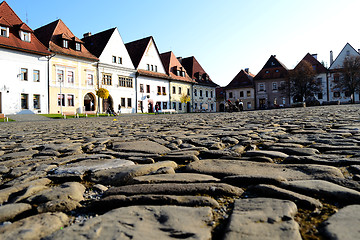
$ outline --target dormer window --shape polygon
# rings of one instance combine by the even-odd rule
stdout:
[[[77,51],[81,51],[81,43],[76,42],[75,45],[75,50]]]
[[[118,64],[122,64],[122,58],[120,57],[118,57]]]
[[[30,32],[20,31],[20,36],[22,41],[29,42],[31,42],[31,37]]]
[[[0,36],[5,37],[9,37],[9,28],[8,27],[0,26]]]
[[[65,48],[69,48],[69,44],[68,40],[64,39],[63,40],[63,47]]]

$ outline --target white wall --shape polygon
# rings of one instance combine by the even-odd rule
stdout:
[[[138,101],[142,101],[143,103],[143,108],[144,112],[148,112],[148,108],[149,100],[153,100],[153,106],[155,107],[156,102],[161,102],[162,104],[161,109],[163,109],[163,103],[166,102],[167,104],[167,109],[171,109],[169,102],[169,81],[164,79],[164,80],[158,78],[154,78],[143,76],[138,76],[137,81],[137,87]],[[163,87],[165,87],[166,95],[158,95],[157,88],[158,86]],[[144,88],[144,93],[140,92],[140,85],[143,84]],[[150,85],[150,93],[147,93],[146,85]],[[138,110],[139,113],[142,110]]]
[[[216,112],[216,96],[215,87],[212,87],[200,85],[194,85],[193,88],[193,95],[192,93],[193,99],[192,108],[194,112],[198,111],[203,110],[210,112]],[[202,97],[200,96],[200,92],[202,89]],[[206,91],[208,91],[208,97],[206,97]],[[213,107],[213,109],[211,109],[211,104]],[[211,91],[212,92],[212,96],[214,97],[211,97]],[[196,94],[195,96],[195,92],[196,90]]]
[[[48,94],[47,81],[48,77],[47,68],[47,58],[39,55],[32,54],[0,48],[0,69],[1,75],[0,79],[1,107],[2,113],[9,114],[15,114],[21,111],[21,94],[28,94],[28,109],[36,113],[40,112],[43,113],[48,113]],[[33,100],[34,94],[40,94],[40,109],[34,109]],[[21,81],[21,68],[25,68],[28,69],[28,81]],[[33,82],[33,70],[40,70],[40,82]]]
[[[153,41],[151,40],[139,64],[138,69],[148,70],[147,68],[147,64],[153,65],[154,67],[157,66],[157,72],[161,73],[166,74],[165,70],[162,64],[162,62],[158,53],[155,47],[155,45]]]

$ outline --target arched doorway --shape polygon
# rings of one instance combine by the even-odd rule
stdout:
[[[219,111],[221,112],[225,112],[225,107],[224,103],[221,103],[219,106]]]
[[[148,101],[148,113],[153,113],[154,112],[153,110],[154,104],[153,106],[153,101],[154,100],[150,99]]]
[[[106,112],[109,107],[111,109],[114,110],[113,105],[113,100],[111,96],[109,95],[110,96],[106,99],[103,99],[103,112]]]
[[[84,105],[85,111],[95,111],[95,96],[91,93],[87,93],[84,98]]]

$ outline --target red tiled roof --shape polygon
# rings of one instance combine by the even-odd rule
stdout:
[[[135,68],[138,68],[138,66],[150,41],[152,38],[153,40],[152,36],[150,36],[142,39],[127,43],[125,45],[129,54],[131,58]]]
[[[149,71],[141,69],[139,69],[137,70],[139,75],[143,76],[147,76],[157,78],[169,79],[171,78],[167,75],[162,73]]]
[[[287,67],[278,60],[275,55],[271,55],[271,56],[268,60],[264,66],[260,71],[254,78],[254,80],[260,80],[273,79],[286,78],[288,75],[288,71]]]
[[[170,77],[171,78],[175,80],[183,81],[192,83],[195,82],[195,81],[190,78],[185,69],[178,60],[172,51],[168,51],[170,52],[162,53],[160,56],[162,62],[164,66],[166,72]],[[185,73],[185,77],[179,76],[178,76],[173,72],[177,70],[178,69],[183,69],[183,70]]]
[[[313,67],[317,74],[323,73],[327,73],[328,71],[318,60],[314,58],[311,54],[307,53],[306,56],[300,61],[306,61],[310,63]],[[295,70],[298,67],[300,63],[294,68]]]
[[[48,46],[51,51],[58,54],[71,56],[72,57],[82,58],[94,61],[98,61],[98,58],[89,52],[83,44],[80,51],[75,50],[75,42],[83,43],[82,41],[73,34],[68,27],[64,24],[62,20],[59,19],[35,30],[35,34],[44,45]],[[69,40],[69,48],[62,47],[62,40],[64,39]]]
[[[19,33],[19,29],[29,32],[33,32],[31,28],[30,28],[24,23],[21,20],[4,0],[0,5],[0,25],[4,26],[9,27],[9,37],[0,37],[0,47],[2,47],[16,50],[26,52],[42,55],[50,55],[50,53],[44,45],[38,40],[33,33],[31,37],[31,42],[26,42],[21,40]]]
[[[225,88],[226,89],[231,89],[248,87],[252,87],[253,85],[253,81],[254,75],[250,73],[248,73],[243,70],[241,70],[234,78]]]
[[[186,58],[180,60],[182,61],[180,62],[184,67],[186,70],[189,76],[198,84],[210,86],[214,87],[219,86],[213,82],[210,78],[209,76],[204,70],[195,58],[194,56]],[[198,78],[199,75],[203,76],[205,75],[209,77],[206,79],[202,78],[200,81]]]
[[[116,29],[117,28],[112,28],[90,36],[85,37],[82,39],[85,43],[85,47],[93,54],[97,57],[101,57],[100,56],[106,46],[112,35]]]

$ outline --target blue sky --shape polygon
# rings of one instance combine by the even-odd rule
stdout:
[[[279,60],[291,69],[308,53],[318,53],[318,60],[329,64],[329,52],[333,49],[335,58],[348,41],[356,49],[360,48],[359,14],[360,4],[359,0],[257,0],[248,1],[238,0],[185,0],[181,1],[151,0],[106,0],[100,1],[90,0],[86,1],[64,0],[58,1],[30,0],[7,0],[7,2],[24,22],[28,19],[28,24],[33,30],[61,18],[77,37],[82,38],[83,33],[88,32],[96,33],[117,26],[125,43],[149,36],[153,36],[160,52],[173,51],[179,57],[195,56],[212,80],[221,86],[227,85],[241,69],[249,68],[252,73],[257,74],[271,55],[276,55]]]

